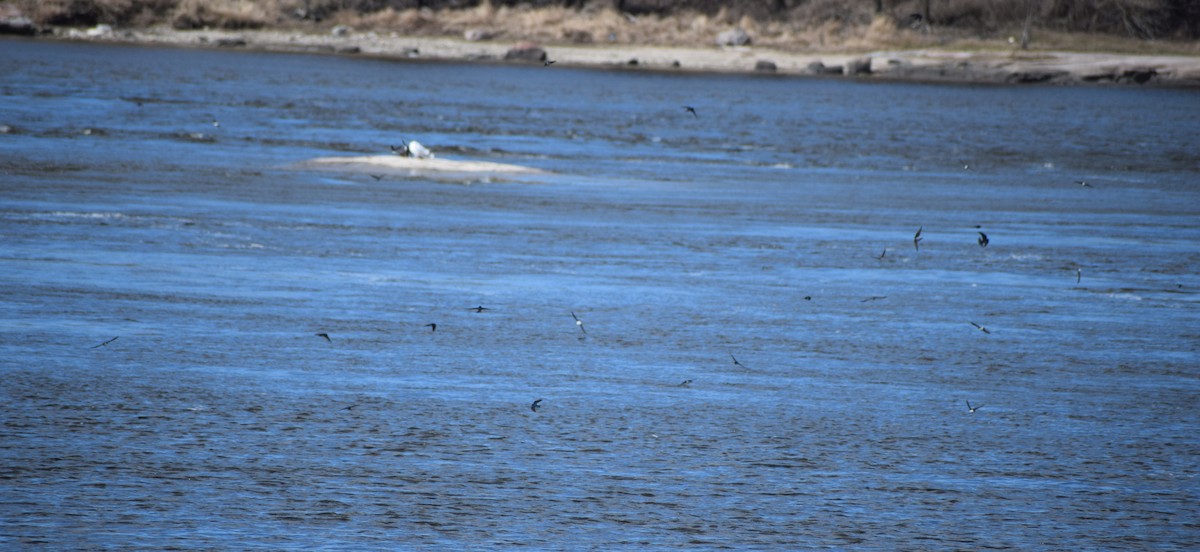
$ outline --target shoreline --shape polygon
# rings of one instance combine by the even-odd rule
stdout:
[[[966,84],[1132,85],[1200,88],[1200,56],[1062,52],[1056,51],[962,51],[931,49],[882,50],[853,53],[797,52],[753,46],[676,47],[636,45],[540,45],[524,42],[458,39],[337,30],[322,34],[300,31],[264,30],[178,30],[167,27],[139,29],[115,29],[102,25],[89,30],[59,29],[33,39],[135,45],[364,56],[375,58],[455,62],[481,62],[542,64],[541,59],[552,60],[556,67],[663,71],[667,72],[799,76],[899,82],[926,82]],[[520,49],[524,57],[505,59]]]

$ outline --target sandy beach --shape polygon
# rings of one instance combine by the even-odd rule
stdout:
[[[347,28],[324,33],[272,30],[229,31],[219,30],[181,31],[166,26],[144,29],[113,29],[102,25],[94,29],[57,31],[53,39],[181,47],[243,49],[262,51],[316,53],[441,61],[502,62],[513,48],[533,50],[532,57],[506,61],[516,63],[553,63],[552,67],[576,67],[639,70],[735,73],[988,84],[1119,84],[1200,87],[1200,56],[1123,54],[1052,51],[997,50],[961,51],[937,49],[886,50],[855,52],[799,52],[756,46],[673,47],[617,44],[558,45],[523,42],[404,36],[395,33],[357,32]]]

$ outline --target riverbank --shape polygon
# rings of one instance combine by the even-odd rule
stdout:
[[[278,30],[179,30],[164,26],[142,29],[117,29],[103,25],[88,29],[56,29],[40,36],[62,40],[204,48],[247,49],[261,51],[316,53],[446,61],[550,63],[554,67],[615,68],[645,70],[822,76],[832,78],[847,78],[989,84],[1125,84],[1200,87],[1200,55],[1101,53],[985,49],[959,50],[940,48],[822,51],[795,51],[756,45],[671,47],[636,44],[538,44],[533,42],[402,35],[378,31],[358,32],[344,25],[328,31]]]

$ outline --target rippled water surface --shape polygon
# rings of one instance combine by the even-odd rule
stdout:
[[[1191,550],[1200,545],[1200,304],[1200,95],[1192,91],[1130,88],[968,87],[385,61],[368,59],[0,41],[0,306],[0,545],[17,549],[397,549],[586,548]],[[402,139],[418,139],[443,157],[520,164],[547,172],[519,179],[321,172],[298,165],[315,156],[382,154]]]

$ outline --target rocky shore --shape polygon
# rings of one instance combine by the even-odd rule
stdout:
[[[439,38],[402,36],[395,33],[357,32],[345,26],[321,33],[271,30],[232,31],[206,30],[186,31],[163,27],[140,29],[116,29],[103,25],[89,29],[61,29],[29,35],[42,39],[203,48],[222,48],[453,61],[531,63],[560,67],[615,68],[643,70],[715,72],[905,81],[993,84],[1114,84],[1200,87],[1200,56],[1119,54],[1012,50],[1006,51],[956,51],[924,49],[843,53],[794,52],[756,46],[730,44],[688,48],[613,44],[555,45],[498,41],[485,37]]]

